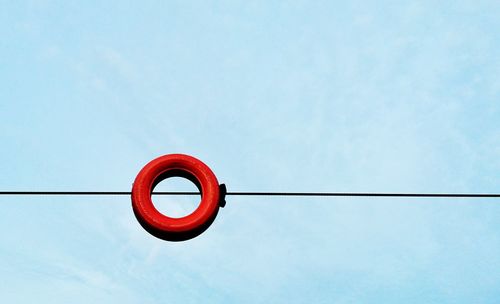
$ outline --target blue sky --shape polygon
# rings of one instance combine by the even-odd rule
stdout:
[[[500,6],[497,1],[385,1],[313,2],[305,1],[141,2],[2,1],[0,12],[0,154],[1,190],[129,190],[137,172],[150,160],[165,153],[189,153],[206,162],[230,191],[500,192]],[[230,197],[211,228],[197,238],[183,243],[168,243],[149,236],[136,221],[127,197],[4,197],[0,197],[0,296],[7,303],[382,303],[497,303],[500,295],[500,203],[499,199],[276,198]],[[194,198],[161,198],[161,209],[184,214],[193,208]],[[175,190],[190,184],[165,182],[160,186]]]

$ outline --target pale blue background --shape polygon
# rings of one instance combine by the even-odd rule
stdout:
[[[313,1],[176,2],[0,1],[0,190],[77,190],[128,191],[139,169],[156,156],[176,152],[192,154],[207,163],[231,191],[500,192],[500,3],[494,1]],[[290,198],[230,197],[212,227],[198,238],[182,243],[168,243],[151,237],[136,223],[128,197],[0,197],[0,303],[498,303],[500,298],[500,199]]]

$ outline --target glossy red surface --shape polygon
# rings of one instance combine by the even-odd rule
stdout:
[[[180,241],[192,238],[198,235],[208,228],[215,218],[219,208],[220,191],[218,182],[216,177],[209,167],[199,160],[191,156],[182,154],[169,154],[157,158],[148,163],[139,173],[134,182],[132,190],[132,204],[135,215],[143,227],[149,232],[155,236],[165,240],[174,241]],[[166,178],[173,176],[180,176],[188,178],[195,183],[202,193],[202,198],[200,204],[194,212],[186,216],[179,218],[173,218],[159,212],[155,207],[151,198],[151,194],[154,186]]]

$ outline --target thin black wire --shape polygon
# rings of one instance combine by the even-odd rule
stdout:
[[[469,197],[480,198],[499,198],[500,194],[492,193],[366,193],[344,192],[227,192],[227,196],[299,196],[322,197],[446,197],[465,198]],[[79,195],[92,196],[100,196],[109,195],[113,196],[126,195],[131,195],[131,192],[127,191],[0,191],[0,195],[40,195],[55,196],[64,195],[75,196]],[[153,192],[152,195],[200,195],[200,192]]]

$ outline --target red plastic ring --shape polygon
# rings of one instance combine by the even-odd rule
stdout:
[[[132,190],[132,206],[136,217],[142,226],[153,235],[164,240],[175,241],[180,241],[189,239],[195,237],[200,234],[208,228],[216,217],[219,208],[219,204],[221,196],[218,182],[216,177],[209,167],[199,160],[191,156],[182,154],[169,154],[157,158],[148,163],[139,173],[134,182]],[[200,190],[202,199],[199,205],[195,211],[188,215],[180,218],[175,218],[169,217],[161,213],[155,208],[151,198],[151,194],[155,186],[164,179],[173,176],[180,176],[190,179]]]

